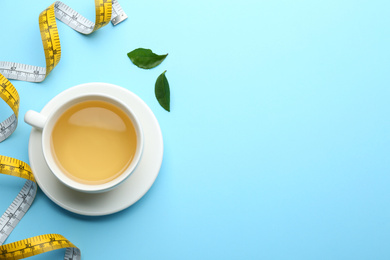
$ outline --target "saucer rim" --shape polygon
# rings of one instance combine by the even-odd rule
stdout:
[[[69,211],[80,215],[91,216],[101,216],[113,214],[121,211],[129,207],[141,199],[150,189],[154,183],[160,171],[162,163],[164,147],[162,134],[160,125],[152,110],[150,108],[139,96],[127,89],[110,83],[96,82],[89,83],[86,83],[71,87],[60,93],[53,98],[39,111],[44,114],[51,113],[46,111],[56,106],[55,102],[72,92],[84,91],[85,92],[89,91],[88,88],[94,87],[114,89],[117,91],[122,92],[121,95],[127,94],[136,100],[138,104],[146,113],[137,114],[138,119],[149,115],[156,127],[152,130],[160,142],[161,143],[153,146],[159,146],[161,149],[156,150],[155,147],[151,148],[159,159],[154,162],[156,169],[156,173],[147,180],[147,185],[144,187],[142,192],[138,192],[129,203],[122,203],[122,206],[109,210],[98,210],[96,211],[79,209],[65,203],[50,192],[44,187],[47,185],[40,181],[39,174],[34,173],[40,170],[35,171],[36,165],[39,169],[40,167],[33,162],[40,159],[33,155],[37,152],[37,148],[32,143],[34,138],[37,138],[35,134],[42,135],[39,130],[32,128],[29,139],[29,143],[28,147],[30,164],[36,178],[38,185],[45,195],[52,201],[59,206]],[[113,190],[101,193],[88,193],[88,196],[101,196],[101,194],[115,192],[115,189]],[[130,175],[120,186],[131,183]],[[114,94],[119,99],[124,98],[117,93]],[[144,157],[144,153],[142,153],[138,166]],[[70,189],[70,192],[76,193],[80,193],[80,192]],[[62,186],[66,186],[58,180],[57,180]],[[43,149],[38,149],[41,154]],[[46,167],[50,170],[47,164]],[[143,129],[145,126],[141,125]]]

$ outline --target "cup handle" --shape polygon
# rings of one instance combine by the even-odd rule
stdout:
[[[24,119],[25,122],[30,125],[34,127],[42,130],[43,129],[46,122],[47,117],[35,111],[31,110],[30,110],[26,112]]]

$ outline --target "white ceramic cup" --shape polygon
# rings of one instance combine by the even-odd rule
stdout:
[[[31,110],[27,111],[24,119],[26,123],[42,131],[42,148],[45,160],[53,174],[63,183],[67,186],[78,191],[92,193],[104,192],[114,188],[128,178],[136,168],[142,154],[144,140],[141,125],[135,114],[131,110],[130,106],[115,98],[105,94],[97,93],[90,93],[88,94],[79,95],[67,100],[62,100],[62,103],[58,104],[54,110],[47,116]],[[106,183],[100,184],[86,184],[80,183],[68,177],[57,164],[52,151],[50,141],[53,128],[59,117],[69,108],[78,103],[91,100],[108,102],[120,108],[129,118],[133,123],[137,137],[137,145],[135,154],[132,161],[126,170],[116,178]]]

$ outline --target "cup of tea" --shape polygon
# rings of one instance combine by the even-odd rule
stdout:
[[[82,192],[93,193],[104,192],[114,188],[128,178],[136,168],[142,154],[144,141],[141,124],[129,105],[124,103],[116,98],[100,93],[90,93],[76,96],[61,103],[47,116],[31,110],[27,111],[24,119],[26,123],[42,131],[42,148],[44,157],[49,168],[58,179],[68,187]]]

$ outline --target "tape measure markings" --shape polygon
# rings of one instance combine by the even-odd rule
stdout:
[[[35,197],[37,191],[37,187],[35,183],[29,180],[28,179],[22,189],[6,211],[5,212],[0,219],[0,245],[2,245],[22,218],[28,210],[32,203]]]
[[[64,258],[64,260],[76,260],[81,259],[81,253],[79,249],[77,248],[72,247],[68,247],[66,250]]]
[[[46,72],[46,68],[30,65],[12,62],[10,62],[0,61],[0,74],[3,74],[5,78],[25,81],[30,82],[40,82],[44,80]]]
[[[46,77],[54,68],[58,63],[60,59],[61,55],[61,49],[58,32],[57,26],[55,18],[54,8],[54,4],[53,4],[39,14],[39,24],[42,42],[44,49],[45,56],[46,60]]]
[[[31,205],[35,197],[37,189],[37,186],[35,182],[35,179],[30,168],[28,164],[13,158],[0,155],[0,173],[27,179],[27,180],[23,187],[17,196],[1,217],[0,220],[0,245],[2,245],[6,239],[10,234],[27,211]]]
[[[40,31],[46,62],[46,67],[35,66],[20,63],[0,61],[0,83],[3,88],[0,87],[0,97],[13,109],[15,116],[11,116],[0,124],[0,143],[7,138],[14,132],[17,126],[17,121],[19,105],[19,97],[16,90],[7,79],[21,80],[31,82],[42,82],[50,73],[59,62],[61,57],[61,45],[56,22],[56,18],[63,22],[78,32],[85,34],[89,34],[106,25],[110,20],[115,26],[127,18],[127,17],[117,0],[95,0],[95,23],[89,20],[65,4],[60,1],[56,1],[39,15],[39,23]],[[14,99],[13,104],[11,103],[10,99]],[[9,90],[13,90],[12,95]]]
[[[65,4],[61,2],[56,2],[55,6],[55,14],[58,19],[72,28],[77,31],[83,34],[88,34],[88,32],[92,32],[94,25],[94,23],[83,16],[82,16],[77,12]]]
[[[111,21],[113,25],[116,25],[121,22],[128,18],[128,17],[125,13],[120,5],[117,0],[112,0],[112,17]]]
[[[71,242],[61,235],[57,234],[48,234],[34,237],[8,244],[0,247],[0,259],[21,259],[46,252],[59,249],[66,248],[65,256],[64,259],[75,260],[81,259],[81,253],[79,249]]]
[[[35,178],[29,165],[26,163],[17,159],[0,155],[0,173],[13,176],[22,178],[35,182]]]
[[[19,96],[17,91],[9,81],[5,78],[0,76],[0,96],[11,108],[15,114],[17,116],[18,116],[19,104]]]
[[[40,82],[45,79],[59,62],[61,57],[61,46],[56,22],[56,18],[80,33],[89,34],[108,24],[110,20],[115,25],[125,20],[127,16],[122,9],[117,0],[95,0],[95,23],[87,19],[62,2],[57,1],[43,11],[39,16],[39,23],[40,31],[46,62],[46,67],[36,66],[12,62],[0,61],[0,98],[4,100],[12,110],[13,114],[1,123],[0,121],[0,142],[6,139],[13,133],[17,126],[19,109],[19,96],[17,91],[8,79],[21,80],[31,82]],[[5,174],[26,179],[25,184],[11,204],[0,218],[0,259],[20,259],[57,249],[66,248],[64,260],[78,260],[82,257],[80,250],[64,237],[57,234],[42,235],[3,245],[2,245],[31,206],[36,195],[37,187],[33,174],[28,164],[16,159],[0,155],[0,174]]]
[[[34,176],[28,164],[17,159],[0,155],[0,173],[23,178],[27,180],[20,192],[7,209],[0,219],[0,259],[20,259],[46,252],[62,248],[66,248],[64,259],[73,260],[79,260],[81,257],[81,251],[61,235],[55,234],[43,235],[34,237],[3,245],[4,242],[31,206],[36,195],[37,187]]]

